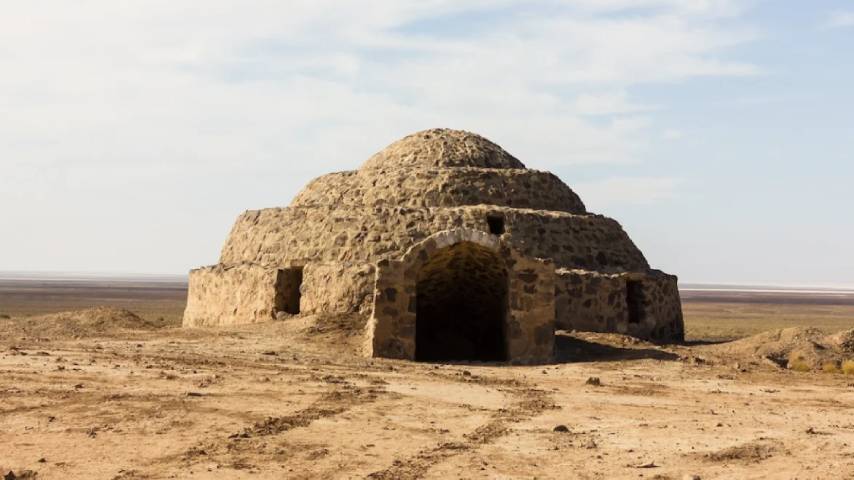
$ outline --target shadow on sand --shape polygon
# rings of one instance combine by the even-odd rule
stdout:
[[[583,340],[572,336],[559,334],[555,338],[555,363],[565,363],[601,361],[620,361],[649,359],[674,361],[680,358],[677,354],[659,349],[640,346],[636,348],[617,346]]]
[[[739,338],[733,338],[731,339],[722,339],[700,340],[694,340],[686,341],[680,344],[680,345],[689,347],[698,346],[717,345],[731,342]]]

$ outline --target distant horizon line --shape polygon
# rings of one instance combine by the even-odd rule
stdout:
[[[0,280],[118,280],[123,281],[144,280],[181,281],[186,282],[188,278],[188,273],[181,274],[173,273],[146,273],[103,271],[85,271],[15,270],[0,270]],[[854,291],[854,284],[812,283],[798,284],[794,283],[745,282],[695,281],[680,281],[679,289],[687,291],[707,291],[740,290],[755,291],[760,290],[779,291]]]

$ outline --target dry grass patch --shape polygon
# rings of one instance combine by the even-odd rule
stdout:
[[[822,371],[825,373],[830,373],[832,374],[839,373],[839,368],[836,362],[825,362],[822,366]]]
[[[842,373],[846,374],[847,375],[854,375],[854,360],[844,360],[846,361],[842,362],[841,369]]]
[[[801,372],[809,372],[812,370],[812,366],[802,357],[797,357],[789,362],[788,368],[791,370]]]

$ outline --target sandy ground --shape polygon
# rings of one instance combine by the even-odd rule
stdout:
[[[612,478],[654,479],[713,478],[854,479],[854,375],[792,372],[756,356],[758,352],[774,356],[787,343],[774,335],[716,345],[708,341],[742,337],[775,328],[813,326],[828,332],[854,327],[854,305],[850,297],[828,301],[795,295],[751,297],[744,294],[698,293],[683,296],[689,345],[657,346],[614,335],[560,334],[556,364],[543,366],[438,365],[367,359],[357,355],[359,319],[302,317],[264,325],[204,331],[178,329],[187,285],[174,281],[27,279],[0,279],[0,475],[13,470],[16,478],[154,479],[161,478]],[[138,313],[103,311],[42,317],[35,315],[96,306],[116,305]],[[797,334],[799,345],[824,358],[828,350]]]
[[[256,326],[202,331],[175,329],[102,331],[89,338],[76,329],[70,337],[41,338],[31,331],[5,329],[0,348],[0,469],[33,478],[139,479],[182,478],[494,478],[665,479],[702,478],[854,479],[854,376],[794,372],[766,365],[704,360],[709,346],[658,347],[615,336],[559,337],[559,363],[545,366],[437,365],[361,358],[355,354],[358,337],[339,333],[358,330],[358,320],[305,317]]]

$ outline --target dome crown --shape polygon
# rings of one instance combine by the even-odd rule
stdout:
[[[470,167],[492,169],[525,169],[525,165],[496,144],[481,136],[467,131],[444,129],[430,129],[411,134],[393,143],[367,160],[361,169],[436,168]]]

